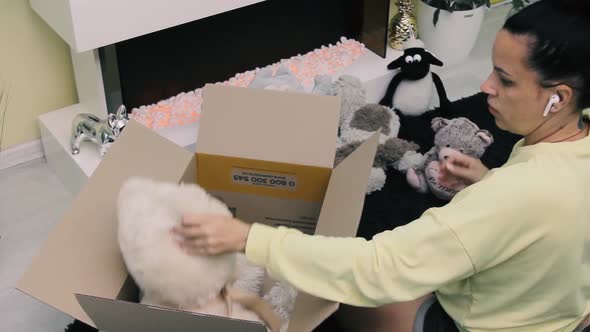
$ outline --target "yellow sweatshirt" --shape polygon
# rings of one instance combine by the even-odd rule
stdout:
[[[520,332],[572,331],[590,310],[590,137],[575,142],[543,143],[532,146],[515,145],[507,164],[491,171],[479,182],[466,188],[444,207],[429,209],[417,220],[405,226],[375,235],[370,242],[361,238],[332,238],[306,235],[294,230],[253,224],[247,240],[246,255],[253,262],[267,267],[272,275],[290,282],[299,289],[322,298],[358,306],[377,306],[393,302],[408,301],[434,291],[441,304],[462,331],[481,332],[487,331]]]

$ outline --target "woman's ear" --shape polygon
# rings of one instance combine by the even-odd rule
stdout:
[[[555,95],[556,93],[559,97],[559,102],[555,103],[554,106],[555,107],[553,111],[557,112],[558,111],[564,108],[569,105],[575,104],[574,91],[570,86],[563,84],[556,86]]]

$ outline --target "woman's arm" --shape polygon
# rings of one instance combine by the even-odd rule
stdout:
[[[448,282],[465,278],[473,273],[473,265],[460,242],[448,226],[436,220],[434,215],[426,213],[423,217],[405,226],[377,235],[370,241],[359,238],[336,238],[306,235],[296,230],[281,227],[276,228],[258,224],[249,225],[236,219],[226,219],[214,221],[211,217],[185,217],[185,230],[179,229],[179,233],[193,240],[182,243],[191,252],[208,252],[213,254],[243,249],[245,244],[246,257],[254,263],[265,266],[273,277],[286,280],[300,290],[322,298],[358,306],[377,306],[388,303],[412,300],[435,290]]]
[[[411,300],[438,289],[450,283],[467,278],[477,272],[489,269],[504,262],[545,236],[552,228],[535,226],[547,211],[553,211],[561,204],[543,189],[546,183],[538,180],[545,170],[519,163],[506,169],[496,169],[491,175],[461,191],[445,207],[429,209],[418,219],[406,225],[375,235],[371,241],[358,238],[337,238],[305,235],[298,231],[281,227],[275,228],[258,224],[250,225],[236,219],[205,216],[187,216],[177,232],[183,239],[180,243],[190,252],[217,254],[245,249],[248,259],[267,268],[273,277],[289,281],[297,288],[313,295],[335,301],[358,306],[379,306],[386,303]]]

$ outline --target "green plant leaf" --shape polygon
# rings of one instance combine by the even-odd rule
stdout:
[[[434,14],[433,19],[433,24],[436,28],[437,22],[438,22],[441,9],[437,9]]]
[[[452,12],[455,11],[469,10],[478,8],[485,5],[485,6],[490,7],[492,2],[489,0],[420,0],[434,8],[435,8]],[[518,1],[524,1],[528,2],[531,0],[515,0]]]
[[[450,6],[450,4],[451,0],[422,0],[422,1],[430,6],[438,9],[447,10]]]

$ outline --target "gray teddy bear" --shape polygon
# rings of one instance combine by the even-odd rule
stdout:
[[[446,119],[439,117],[432,119],[432,128],[436,132],[434,145],[421,159],[416,166],[408,168],[406,175],[408,183],[419,192],[425,193],[430,190],[436,197],[446,200],[450,200],[458,192],[467,186],[466,184],[460,184],[452,188],[446,187],[439,183],[439,179],[440,161],[447,159],[450,154],[456,151],[479,159],[493,142],[493,138],[490,132],[479,127],[468,119],[463,117],[452,119]]]

